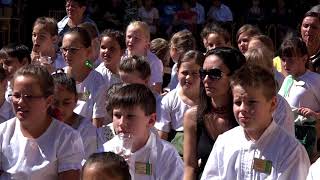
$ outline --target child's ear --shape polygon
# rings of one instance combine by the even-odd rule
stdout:
[[[54,95],[49,95],[51,96],[48,96],[46,100],[46,104],[47,108],[51,107],[51,106],[53,103]]]
[[[275,95],[273,98],[272,96],[271,103],[271,112],[272,114],[275,110],[277,105],[277,98]]]
[[[149,84],[150,77],[149,77],[144,80],[146,82],[144,82],[147,87]]]
[[[156,121],[156,113],[153,113],[150,115],[149,116],[148,128],[152,128],[154,125]]]

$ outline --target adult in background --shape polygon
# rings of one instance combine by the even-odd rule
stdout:
[[[61,36],[61,40],[64,33],[65,33],[71,28],[75,27],[84,22],[88,22],[92,23],[96,26],[95,22],[91,19],[90,19],[86,13],[87,7],[87,1],[85,0],[67,0],[64,2],[66,2],[65,6],[67,15],[60,21],[58,23],[58,33],[60,38]]]

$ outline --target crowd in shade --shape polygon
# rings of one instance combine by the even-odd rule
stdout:
[[[27,43],[9,42],[0,48],[0,179],[33,180],[160,180],[189,180],[234,179],[315,180],[320,178],[320,5],[281,0],[273,1],[254,0],[238,4],[232,1],[213,0],[209,1],[186,0],[176,1],[170,0],[160,1],[146,0],[136,1],[112,0],[107,6],[105,1],[65,0],[66,16],[61,19],[47,16],[37,17],[32,24],[32,46],[28,47]]]

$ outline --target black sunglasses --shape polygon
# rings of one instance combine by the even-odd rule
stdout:
[[[222,74],[223,72],[219,69],[216,68],[207,70],[201,68],[199,71],[201,81],[202,79],[203,81],[208,74],[208,77],[213,80],[218,80],[222,78]]]

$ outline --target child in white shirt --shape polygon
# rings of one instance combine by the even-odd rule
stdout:
[[[6,100],[5,95],[7,84],[7,82],[5,72],[1,65],[0,70],[0,123],[4,122],[14,117],[14,115],[11,103]]]
[[[140,84],[128,84],[119,89],[112,97],[109,102],[113,110],[113,125],[116,133],[131,134],[133,143],[132,142],[131,154],[126,156],[130,165],[132,176],[135,179],[177,179],[182,179],[183,175],[183,163],[177,152],[172,145],[165,141],[160,139],[157,134],[151,130],[156,120],[156,101],[151,90],[144,85]],[[104,151],[110,151],[117,152],[120,142],[118,137],[115,137],[103,145]]]
[[[256,65],[245,65],[232,76],[231,81],[231,86],[233,97],[233,109],[235,117],[240,125],[218,136],[210,155],[201,178],[202,179],[276,179],[304,180],[306,178],[310,164],[307,153],[302,145],[291,135],[277,125],[272,118],[272,113],[276,107],[276,83],[272,75],[268,70]]]
[[[15,113],[15,117],[1,124],[0,125],[0,143],[1,145],[0,150],[1,154],[0,167],[0,179],[44,179],[48,180],[65,179],[79,179],[80,175],[81,162],[84,158],[83,145],[80,135],[70,127],[52,118],[49,114],[49,109],[53,100],[53,79],[44,67],[39,66],[27,65],[18,70],[13,77],[13,91],[10,97]]]
[[[73,112],[74,107],[76,106],[77,100],[77,94],[75,81],[62,72],[57,72],[52,75],[54,82],[54,100],[52,106],[53,116],[57,119],[67,124],[80,133],[83,142],[85,155],[85,160],[93,153],[97,152],[98,146],[99,135],[96,127],[91,123],[90,119],[84,117]]]

